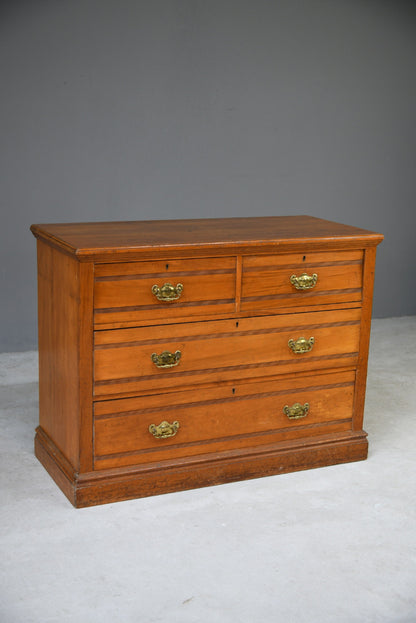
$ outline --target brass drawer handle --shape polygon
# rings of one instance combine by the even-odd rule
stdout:
[[[282,409],[285,414],[289,419],[294,420],[302,418],[307,416],[309,411],[309,402],[302,405],[299,403],[294,403],[291,408],[287,405]]]
[[[152,287],[152,292],[156,297],[159,301],[168,302],[174,301],[179,299],[183,291],[184,286],[179,282],[175,287],[170,283],[166,283],[161,287],[154,285]]]
[[[304,337],[299,337],[296,341],[289,338],[288,345],[293,352],[293,353],[298,354],[302,354],[311,351],[313,347],[315,342],[315,338],[311,336],[308,340]]]
[[[290,277],[290,281],[293,286],[298,290],[307,290],[312,289],[316,285],[318,277],[316,273],[309,275],[307,273],[303,273],[298,277],[294,274]]]
[[[159,368],[170,368],[178,365],[179,361],[181,357],[181,351],[177,350],[174,354],[168,351],[164,351],[160,354],[153,353],[151,356],[153,363]]]
[[[174,421],[171,425],[168,421],[162,421],[159,425],[151,424],[148,430],[155,438],[159,439],[163,439],[175,436],[180,426],[178,421]]]

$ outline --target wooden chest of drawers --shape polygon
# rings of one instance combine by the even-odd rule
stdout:
[[[31,228],[38,240],[39,378],[40,420],[35,439],[35,454],[74,505],[78,507],[363,459],[367,456],[366,433],[362,429],[376,247],[383,237],[379,234],[306,216],[38,225]]]

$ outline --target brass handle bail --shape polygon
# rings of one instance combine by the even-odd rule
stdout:
[[[152,287],[152,292],[156,297],[159,301],[166,302],[171,302],[179,299],[183,291],[183,285],[179,282],[175,287],[170,283],[166,283],[161,287],[154,285]]]
[[[290,278],[290,283],[298,290],[308,290],[314,288],[317,282],[318,276],[316,273],[309,275],[306,273],[302,273],[299,277],[293,274]]]
[[[180,426],[178,421],[174,421],[171,425],[168,421],[162,421],[159,425],[151,424],[148,429],[151,434],[158,439],[164,439],[169,438],[175,436]]]
[[[296,403],[290,407],[287,404],[283,409],[283,411],[287,416],[290,420],[294,420],[302,418],[307,416],[309,411],[309,402],[302,405],[300,403]]]
[[[181,356],[181,351],[177,350],[174,354],[168,351],[164,351],[160,354],[154,353],[151,356],[152,362],[159,368],[171,368],[177,366],[180,360]]]
[[[289,339],[288,344],[289,348],[291,349],[293,353],[298,354],[303,354],[312,350],[315,342],[315,338],[313,336],[308,339],[304,337],[299,337],[296,341],[292,339]]]

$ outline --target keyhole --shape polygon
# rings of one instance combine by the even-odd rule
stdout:
[[[237,322],[236,320],[236,326],[238,329],[239,324],[238,320]]]
[[[166,270],[170,269],[169,268],[169,264],[167,262],[166,266]]]
[[[233,396],[235,393],[235,389],[233,386],[232,391]]]
[[[304,262],[306,260],[306,256],[304,254],[303,259]]]

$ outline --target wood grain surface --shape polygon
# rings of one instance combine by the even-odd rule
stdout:
[[[262,217],[143,221],[78,223],[32,225],[31,230],[35,236],[47,240],[49,244],[56,246],[64,252],[76,255],[80,261],[111,261],[137,257],[144,258],[149,255],[153,257],[157,254],[159,258],[194,257],[202,251],[226,256],[229,249],[239,252],[257,253],[271,249],[286,251],[301,246],[305,251],[313,249],[358,248],[377,245],[384,238],[378,233],[309,216],[269,216]]]
[[[95,404],[95,464],[98,469],[192,455],[302,437],[321,434],[335,430],[351,430],[355,375],[354,371],[306,376],[301,385],[299,378],[277,379],[255,383],[208,389],[204,391],[173,392],[168,395],[155,395],[132,399],[100,402]],[[165,439],[156,439],[149,431],[149,424],[159,424],[165,420],[169,422],[179,421],[180,427],[175,436]],[[292,407],[294,403],[309,404],[309,411],[304,418],[290,420],[283,410],[286,405]]]
[[[233,378],[246,378],[326,368],[353,365],[357,363],[360,334],[360,311],[352,309],[334,312],[262,317],[237,321],[218,321],[172,325],[153,331],[151,338],[147,328],[127,329],[96,332],[94,361],[95,397],[127,392],[154,391],[200,383],[210,383]],[[165,351],[182,353],[176,367],[158,369],[152,360],[153,353],[160,354]],[[311,351],[296,355],[289,346],[289,339],[297,340],[302,337],[315,340]]]
[[[35,454],[74,506],[79,507],[367,458],[368,447],[363,422],[376,247],[383,237],[377,233],[306,216],[168,221],[76,223],[31,226],[38,243],[39,377],[39,423],[35,439]],[[157,440],[148,429],[151,424],[159,425],[163,420],[180,422],[175,436]],[[151,287],[182,284],[182,295],[175,301],[158,301]],[[289,277],[317,273],[317,282],[311,290],[296,290]],[[162,369],[155,365],[154,355],[179,352],[176,366]],[[297,403],[310,405],[306,417],[289,419],[283,408]],[[292,352],[289,342],[314,338],[311,350],[300,354]]]

